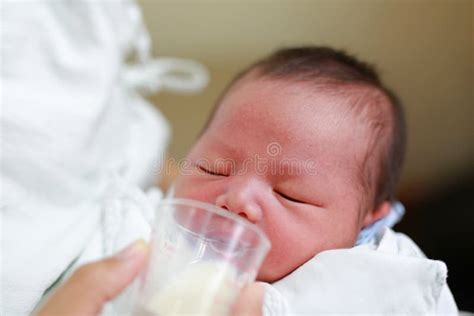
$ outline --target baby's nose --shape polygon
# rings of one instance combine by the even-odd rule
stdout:
[[[215,203],[217,206],[223,208],[232,212],[248,220],[253,223],[257,223],[261,220],[262,216],[262,212],[260,208],[252,196],[251,192],[246,192],[246,190],[240,190],[237,188],[233,188],[218,196]]]

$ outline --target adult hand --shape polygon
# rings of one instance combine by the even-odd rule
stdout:
[[[94,316],[99,314],[105,303],[119,295],[133,280],[145,266],[149,250],[148,245],[142,240],[133,243],[113,257],[85,265],[80,268],[61,286],[55,291],[39,309],[36,314],[40,316],[66,315],[71,316]]]
[[[232,312],[232,316],[259,316],[263,315],[263,305],[265,290],[264,286],[262,282],[253,282],[245,287],[240,294],[235,304]]]
[[[118,296],[133,280],[145,266],[149,249],[147,244],[143,241],[137,241],[126,248],[116,256],[82,266],[63,285],[58,288],[36,312],[36,316],[61,316],[65,315],[72,316],[95,316],[99,314],[106,302]],[[262,315],[264,288],[260,282],[255,282],[245,287],[237,301],[232,314],[233,316]]]

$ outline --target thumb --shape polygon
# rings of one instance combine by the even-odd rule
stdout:
[[[72,315],[90,316],[99,314],[104,304],[108,301],[114,298],[131,283],[138,274],[145,266],[148,253],[148,246],[142,239],[132,244],[113,257],[82,266],[60,287],[57,290],[38,311],[37,315],[41,316],[52,315]]]
[[[263,304],[265,292],[264,286],[262,282],[254,282],[245,286],[239,295],[233,307],[231,315],[234,316],[249,316],[247,315],[258,316],[263,315]]]

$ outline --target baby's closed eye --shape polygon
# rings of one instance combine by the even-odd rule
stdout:
[[[280,189],[275,189],[274,193],[281,198],[292,203],[314,206],[319,207],[319,208],[324,207],[322,203],[318,201],[313,197],[309,198],[308,197],[298,196],[297,194],[290,192],[287,190],[284,191]]]
[[[221,171],[215,170],[213,170],[209,167],[211,166],[206,166],[198,164],[195,164],[195,166],[199,171],[204,173],[207,174],[215,176],[228,176],[228,175]]]
[[[305,204],[307,203],[299,199],[297,199],[286,194],[280,191],[274,190],[275,193],[280,196],[289,201],[297,203],[305,203]]]

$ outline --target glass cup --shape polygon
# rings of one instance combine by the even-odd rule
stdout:
[[[152,249],[148,267],[141,277],[137,304],[134,310],[134,315],[157,315],[161,316],[178,315],[229,315],[235,299],[244,285],[254,280],[266,254],[270,248],[270,242],[259,228],[237,215],[209,204],[187,199],[171,199],[160,202],[156,219],[153,229],[151,245]]]

